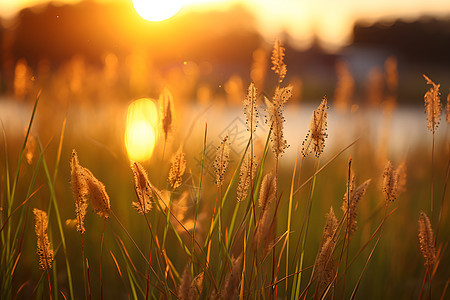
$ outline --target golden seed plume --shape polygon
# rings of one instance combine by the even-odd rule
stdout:
[[[181,279],[180,285],[178,291],[178,299],[183,300],[187,300],[191,299],[189,297],[191,281],[192,278],[191,273],[189,267],[189,262],[184,269]]]
[[[71,185],[74,201],[75,199],[76,225],[77,231],[83,233],[85,232],[84,221],[88,206],[87,201],[88,193],[88,187],[85,176],[84,167],[80,166],[77,154],[75,150],[72,150],[72,154],[70,162],[71,174]]]
[[[309,129],[306,137],[302,144],[302,149],[301,151],[303,156],[306,157],[309,153],[314,152],[316,157],[319,157],[323,151],[325,144],[325,139],[328,135],[326,134],[327,124],[327,99],[325,96],[317,109],[313,113],[311,120],[309,124]]]
[[[258,121],[258,113],[256,105],[257,95],[257,91],[254,83],[252,82],[251,82],[248,88],[248,92],[244,100],[244,109],[246,116],[246,122],[248,130],[248,131],[253,132],[252,133],[256,131],[256,129]]]
[[[32,164],[36,148],[36,139],[33,134],[29,134],[25,149],[24,150],[26,160],[29,165],[31,165]]]
[[[388,161],[385,167],[385,169],[383,175],[383,192],[385,196],[386,207],[390,202],[392,202],[397,198],[398,194],[398,178],[396,170],[393,169],[392,162]]]
[[[427,128],[433,133],[436,131],[440,122],[441,107],[440,102],[440,91],[439,93],[440,84],[436,84],[429,78],[425,75],[423,75],[428,84],[432,86],[424,95],[425,107],[425,113],[427,113]]]
[[[204,272],[203,272],[199,274],[192,280],[189,294],[189,299],[192,300],[198,299],[201,294],[203,288],[203,284]]]
[[[89,193],[89,199],[93,209],[101,217],[108,218],[110,211],[110,199],[106,191],[104,184],[100,181],[93,175],[91,171],[86,168],[84,168],[85,175]]]
[[[242,201],[246,199],[248,194],[248,192],[251,182],[253,182],[257,168],[257,164],[255,158],[251,157],[251,153],[248,153],[241,165],[240,172],[240,176],[239,183],[237,189],[237,201]]]
[[[446,112],[446,120],[449,125],[450,123],[450,91],[447,97]]]
[[[221,292],[221,299],[234,299],[235,293],[237,292],[240,282],[241,272],[242,258],[242,254],[237,258],[233,258],[232,261],[232,266],[231,273],[228,274]]]
[[[398,87],[398,67],[397,69],[398,63],[398,62],[396,58],[397,57],[391,56],[386,59],[384,66],[385,68],[386,78],[386,82],[388,89],[390,93],[396,92],[396,91]]]
[[[53,250],[51,249],[49,240],[47,232],[48,226],[48,221],[46,212],[38,209],[34,208],[33,213],[35,216],[35,231],[37,238],[37,252],[39,256],[39,265],[41,270],[47,270],[52,268],[53,254]]]
[[[134,179],[134,186],[137,198],[138,198],[138,202],[132,202],[132,206],[141,214],[146,214],[151,210],[152,206],[152,199],[154,199],[154,192],[155,190],[149,180],[147,173],[143,167],[139,162],[131,162],[131,168],[133,173]]]
[[[333,256],[333,252],[335,247],[336,241],[332,237],[328,237],[323,243],[316,258],[314,269],[315,274],[314,276],[318,281],[318,290],[319,296],[323,292],[326,287],[331,283],[335,275],[336,270]]]
[[[396,171],[398,188],[398,194],[402,193],[406,191],[407,177],[407,167],[405,162],[404,161],[397,167]]]
[[[173,125],[172,127],[173,118],[172,114],[173,104],[173,96],[171,92],[166,88],[164,88],[160,95],[160,98],[159,98],[162,116],[161,117],[161,123],[162,131],[164,134],[164,138],[166,142],[168,140],[167,139],[172,130]]]
[[[364,195],[372,179],[369,179],[364,182],[355,189],[355,179],[353,175],[349,186],[347,186],[348,190],[344,195],[344,200],[341,208],[344,213],[348,210],[347,216],[348,220],[347,221],[347,239],[351,239],[354,233],[357,229],[357,223],[356,219],[358,214],[357,208],[358,204]]]
[[[218,147],[216,157],[214,162],[214,166],[216,175],[216,183],[219,188],[223,183],[225,173],[229,163],[229,159],[230,151],[228,143],[228,136],[226,136]]]
[[[283,129],[285,120],[283,114],[284,104],[291,98],[292,94],[292,86],[288,86],[283,88],[277,88],[274,96],[272,102],[265,97],[267,109],[266,110],[268,114],[267,115],[266,123],[270,125],[271,131],[271,135],[270,137],[272,145],[272,149],[274,153],[277,158],[281,156],[289,146],[286,141],[284,137]]]
[[[427,215],[421,210],[418,221],[419,227],[419,231],[418,235],[420,246],[420,250],[425,260],[425,266],[431,266],[434,264],[436,257],[436,252],[434,244],[433,234],[433,230],[432,230],[430,221]]]
[[[334,94],[334,106],[338,110],[343,112],[347,111],[350,106],[354,91],[355,83],[352,75],[350,72],[348,65],[345,61],[338,61],[335,66],[337,78],[338,79],[336,87]]]
[[[172,190],[174,190],[179,187],[182,183],[182,177],[184,173],[186,168],[186,164],[185,155],[182,151],[181,146],[180,148],[173,157],[171,163],[171,167],[170,167],[168,180],[172,188]]]
[[[277,182],[276,178],[272,173],[268,173],[263,179],[260,190],[259,199],[259,206],[263,209],[261,210],[266,210],[266,209],[276,196]]]
[[[275,41],[274,46],[272,52],[271,60],[272,64],[273,64],[272,69],[275,73],[279,75],[279,83],[281,83],[285,77],[287,72],[286,64],[284,63],[285,49],[282,44],[278,37]]]
[[[336,230],[338,226],[338,221],[336,217],[332,206],[330,209],[329,213],[326,214],[326,222],[324,228],[323,237],[323,241],[326,241],[328,238],[333,237]]]

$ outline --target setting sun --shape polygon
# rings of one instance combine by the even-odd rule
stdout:
[[[125,144],[130,159],[134,161],[144,161],[149,159],[152,155],[156,140],[157,120],[157,109],[155,103],[149,99],[146,98],[137,100],[130,104],[127,115],[127,119],[125,137]]]
[[[170,18],[176,14],[184,5],[184,0],[166,0],[162,1],[152,0],[133,0],[133,5],[137,13],[143,18],[149,21],[157,22],[158,21],[162,21]]]

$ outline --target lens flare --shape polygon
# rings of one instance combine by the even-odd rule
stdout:
[[[135,101],[130,104],[128,108],[127,119],[125,134],[125,144],[130,160],[137,161],[144,161],[150,159],[152,155],[155,146],[157,134],[157,127],[158,117],[157,108],[154,102],[146,97]]]

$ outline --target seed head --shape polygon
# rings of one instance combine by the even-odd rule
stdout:
[[[172,190],[174,190],[180,186],[182,182],[182,177],[184,173],[186,168],[186,164],[185,155],[182,151],[181,146],[180,148],[177,152],[172,158],[171,167],[169,171],[169,175],[168,180],[172,188]]]
[[[436,259],[436,252],[434,244],[433,234],[433,230],[432,230],[430,221],[427,215],[422,211],[419,218],[418,222],[419,226],[419,232],[418,234],[420,246],[420,250],[425,260],[425,266],[432,266]]]
[[[53,254],[53,250],[51,249],[49,240],[47,232],[48,224],[47,214],[44,211],[34,208],[33,213],[35,216],[35,231],[37,238],[37,252],[39,256],[39,265],[41,270],[47,270],[52,268]]]
[[[225,173],[229,163],[229,156],[230,150],[227,142],[228,140],[228,136],[226,136],[222,141],[218,148],[217,149],[216,158],[214,162],[214,166],[216,174],[216,183],[219,188],[223,183]]]
[[[440,104],[440,91],[439,93],[440,84],[435,84],[431,79],[424,75],[423,75],[428,84],[432,87],[426,92],[424,96],[425,106],[425,113],[427,113],[427,127],[433,134],[437,129],[440,122],[441,107]]]
[[[311,120],[309,124],[309,129],[306,137],[302,145],[303,146],[301,151],[303,156],[306,157],[309,153],[314,152],[316,157],[319,157],[323,151],[325,144],[325,140],[328,136],[326,132],[327,126],[327,99],[325,96],[317,109],[313,113]]]

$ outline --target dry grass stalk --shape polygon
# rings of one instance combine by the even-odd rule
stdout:
[[[221,299],[234,299],[234,297],[238,289],[240,282],[241,273],[242,255],[241,255],[237,258],[233,258],[232,261],[232,266],[231,273],[228,274],[221,292]]]
[[[390,202],[392,202],[397,198],[398,194],[398,180],[397,171],[393,169],[392,162],[388,161],[385,167],[385,169],[383,175],[383,192],[385,196],[386,207]]]
[[[147,173],[143,167],[139,162],[132,162],[131,167],[134,177],[134,185],[135,191],[139,202],[132,202],[132,206],[141,214],[146,214],[151,210],[152,206],[152,198],[154,198],[154,192],[155,190],[149,181]]]
[[[53,254],[53,250],[51,249],[49,240],[47,232],[48,226],[48,221],[46,212],[38,209],[34,208],[33,213],[35,216],[35,231],[37,238],[37,252],[39,256],[39,265],[41,270],[47,270],[52,268]]]
[[[437,129],[440,122],[441,107],[440,104],[440,91],[439,93],[440,84],[436,84],[429,78],[425,75],[423,75],[428,84],[433,86],[426,92],[424,96],[425,106],[425,113],[427,113],[427,127],[433,134]]]
[[[421,210],[419,220],[418,218],[419,229],[418,238],[419,236],[420,249],[421,253],[425,259],[425,265],[429,267],[433,265],[435,261],[436,257],[436,252],[434,244],[433,234],[433,230],[432,230],[430,221],[427,215]]]
[[[369,179],[364,182],[355,189],[355,179],[353,175],[350,184],[347,188],[349,192],[346,192],[344,196],[344,200],[341,208],[344,213],[348,210],[347,217],[348,218],[347,225],[348,225],[347,232],[347,239],[351,239],[354,233],[357,229],[357,223],[356,219],[358,214],[357,208],[358,204],[366,192],[367,188],[371,181],[371,179]]]
[[[351,103],[351,99],[353,96],[355,84],[352,74],[350,72],[348,65],[345,61],[338,61],[335,68],[336,70],[336,74],[338,79],[336,88],[334,94],[334,105],[337,110],[343,111],[347,111]]]
[[[325,139],[328,135],[326,134],[327,124],[327,99],[325,96],[317,109],[313,113],[311,120],[309,124],[309,129],[306,137],[302,144],[302,155],[305,157],[312,152],[314,152],[316,157],[319,157],[323,151],[325,144]]]
[[[159,98],[162,116],[161,119],[161,124],[162,130],[164,134],[164,140],[167,141],[167,139],[172,130],[173,124],[172,126],[173,120],[172,112],[173,102],[173,96],[171,92],[166,88],[164,88],[160,95],[160,98]]]
[[[253,182],[255,175],[257,167],[257,164],[255,158],[251,156],[250,152],[244,159],[241,166],[240,171],[240,178],[239,183],[237,189],[237,201],[242,201],[246,199],[248,194],[248,192],[251,182]]]
[[[285,49],[282,44],[280,40],[277,38],[274,45],[272,52],[271,60],[272,64],[273,64],[272,69],[275,73],[279,75],[279,84],[281,83],[286,75],[287,71],[286,64],[284,63]]]
[[[277,181],[275,176],[271,173],[268,173],[263,179],[260,190],[259,201],[258,200],[260,208],[261,206],[262,211],[266,210],[266,209],[271,202],[275,199],[276,193]]]
[[[186,164],[185,155],[182,151],[181,146],[180,148],[177,152],[173,157],[171,163],[171,168],[170,168],[168,180],[172,188],[172,190],[174,190],[179,187],[182,183],[182,177],[184,173],[186,168]]]
[[[252,82],[249,86],[248,88],[248,92],[244,100],[244,110],[247,118],[246,122],[248,130],[252,133],[256,131],[256,129],[258,121],[258,114],[256,105],[257,95],[257,91],[254,83]]]
[[[75,202],[76,222],[76,226],[78,232],[85,233],[84,221],[88,206],[87,201],[87,197],[89,192],[88,187],[85,176],[84,167],[80,166],[77,154],[75,150],[72,150],[72,154],[70,162],[71,174],[71,186],[73,195]]]
[[[266,123],[269,124],[272,132],[270,137],[272,145],[273,152],[277,158],[284,153],[286,148],[289,146],[284,138],[283,128],[285,119],[284,120],[283,114],[284,104],[291,98],[292,94],[292,86],[288,86],[283,88],[277,88],[274,96],[273,101],[269,101],[266,97],[266,101],[268,116]]]
[[[229,163],[229,159],[230,151],[228,143],[228,136],[226,136],[222,141],[217,150],[216,158],[214,162],[214,166],[216,174],[216,183],[219,188],[223,183],[225,173]]]

